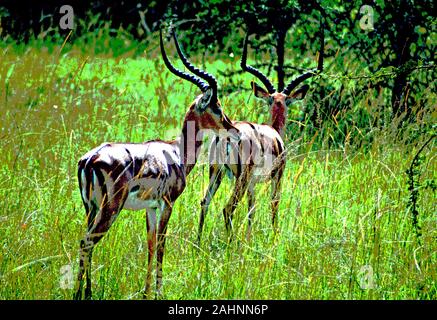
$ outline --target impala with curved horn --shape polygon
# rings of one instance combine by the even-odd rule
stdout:
[[[260,80],[267,90],[252,81],[251,85],[255,96],[266,100],[270,107],[271,123],[267,125],[243,121],[233,121],[234,126],[239,130],[241,137],[238,148],[230,148],[229,140],[218,140],[210,147],[210,159],[216,157],[215,152],[230,149],[236,152],[232,157],[228,155],[228,159],[234,159],[235,161],[223,164],[215,162],[210,165],[210,182],[206,193],[201,203],[201,212],[198,233],[198,241],[200,242],[204,221],[211,201],[220,185],[225,172],[237,179],[234,189],[223,211],[226,228],[229,235],[232,228],[232,215],[239,202],[247,190],[248,196],[248,223],[247,236],[250,236],[252,221],[255,208],[255,200],[254,189],[257,182],[271,180],[272,217],[272,224],[274,229],[280,198],[281,179],[285,167],[286,159],[283,138],[287,117],[288,106],[294,101],[303,99],[309,89],[309,85],[304,85],[296,90],[294,90],[298,85],[307,79],[322,72],[323,68],[324,40],[324,28],[322,22],[320,42],[320,50],[317,69],[304,73],[289,83],[282,92],[277,92],[273,85],[262,72],[246,64],[247,56],[248,32],[244,40],[242,57],[240,65],[243,70],[249,72]],[[244,145],[250,147],[240,147]]]
[[[217,97],[217,81],[213,76],[196,68],[197,76],[178,70],[171,64],[165,52],[161,31],[160,36],[161,53],[165,65],[175,75],[196,85],[202,92],[191,105],[185,116],[180,137],[173,141],[168,142],[157,140],[137,144],[129,143],[105,143],[85,154],[78,162],[78,176],[81,195],[87,216],[87,232],[80,244],[80,262],[75,299],[82,299],[83,282],[86,277],[85,298],[91,298],[91,263],[94,246],[100,241],[114,222],[122,209],[137,210],[145,209],[147,214],[148,263],[144,297],[148,297],[151,290],[152,269],[155,253],[157,257],[156,274],[156,294],[160,296],[162,284],[162,267],[167,226],[174,203],[184,190],[187,176],[194,166],[202,143],[201,129],[220,130],[232,130],[236,135],[238,131],[224,113]],[[194,68],[183,55],[181,57],[185,64]]]

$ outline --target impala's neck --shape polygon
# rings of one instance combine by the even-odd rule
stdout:
[[[285,130],[285,125],[287,117],[287,112],[286,107],[282,104],[274,104],[272,108],[271,115],[271,120],[272,122],[271,126],[283,137]]]
[[[202,143],[202,134],[199,128],[198,122],[194,116],[187,114],[184,120],[183,125],[182,132],[180,136],[177,140],[177,145],[179,149],[181,158],[181,162],[184,168],[186,176],[190,173],[196,163]]]

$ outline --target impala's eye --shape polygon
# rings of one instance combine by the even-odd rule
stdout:
[[[273,97],[270,96],[268,99],[269,106],[270,105],[272,105],[274,100]]]
[[[293,99],[286,99],[285,102],[286,106],[288,107],[293,101]]]

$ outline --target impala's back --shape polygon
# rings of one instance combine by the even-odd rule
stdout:
[[[234,121],[233,124],[239,130],[241,137],[238,143],[222,139],[214,141],[210,148],[210,160],[213,165],[224,165],[230,176],[239,177],[244,168],[242,166],[249,165],[254,167],[254,171],[253,179],[258,180],[263,177],[270,178],[274,170],[278,168],[272,164],[279,164],[279,156],[285,157],[283,140],[278,132],[269,125],[259,124],[243,121]]]
[[[105,143],[84,155],[79,161],[79,185],[83,201],[89,208],[99,208],[107,202],[119,197],[121,202],[118,206],[132,210],[138,210],[151,207],[155,208],[161,205],[156,201],[168,196],[169,201],[174,200],[183,190],[185,186],[185,177],[182,173],[183,169],[180,159],[179,150],[170,143],[159,141],[151,141],[143,144],[137,144]]]

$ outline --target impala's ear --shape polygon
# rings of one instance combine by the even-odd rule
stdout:
[[[309,85],[303,85],[298,89],[292,92],[286,99],[286,104],[288,105],[293,102],[297,100],[302,100],[306,95],[309,89]]]
[[[200,112],[204,112],[209,105],[210,105],[212,96],[213,96],[213,90],[210,88],[206,90],[200,98],[196,106],[196,107]]]
[[[302,100],[305,96],[306,95],[308,90],[309,90],[309,85],[304,85],[290,94],[289,97],[295,100]]]
[[[251,85],[254,93],[256,97],[265,99],[270,97],[270,94],[264,89],[253,81],[251,81]]]

